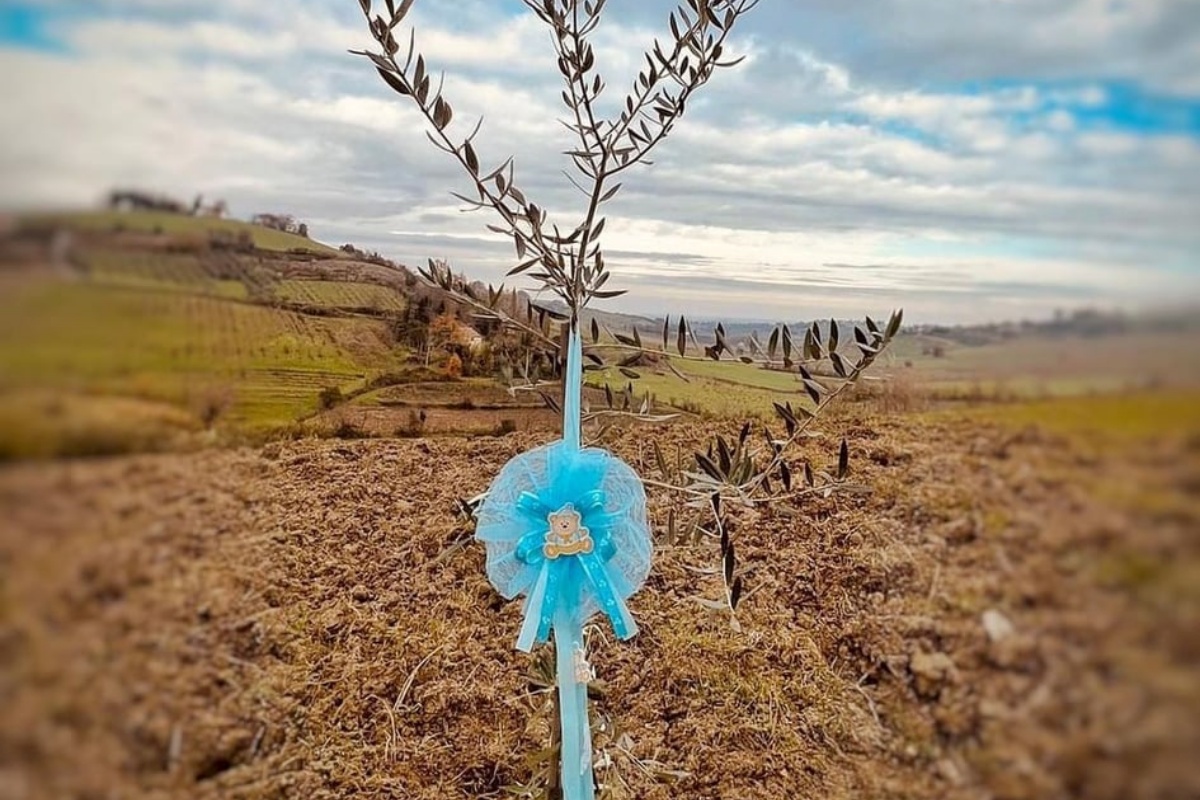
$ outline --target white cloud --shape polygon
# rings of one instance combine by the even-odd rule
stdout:
[[[174,25],[147,21],[99,20],[72,29],[66,39],[69,45],[83,53],[110,53],[116,51],[131,55],[192,52],[215,56],[227,56],[242,59],[271,60],[295,54],[300,50],[300,41],[293,32],[283,31],[268,33],[254,31],[226,22],[195,21],[184,25]]]
[[[967,94],[880,79],[877,65],[852,55],[839,60],[838,18],[891,7],[885,0],[864,0],[863,10],[825,6],[830,23],[803,42],[782,32],[801,30],[797,12],[774,7],[733,49],[751,56],[740,70],[717,76],[656,156],[656,167],[631,171],[610,210],[606,236],[615,281],[635,288],[624,307],[650,311],[685,296],[712,312],[789,316],[858,310],[855,304],[908,305],[915,319],[1070,305],[1070,297],[1113,300],[1178,295],[1180,285],[1196,286],[1195,273],[1153,271],[1152,264],[1177,264],[1199,251],[1200,147],[1188,136],[1148,138],[1086,129],[1063,106],[1102,104],[1105,89],[1091,81],[1069,90],[1020,86]],[[284,16],[250,0],[219,0],[202,13],[189,3],[146,3],[133,19],[87,18],[67,29],[77,58],[0,50],[0,85],[9,101],[0,108],[0,203],[91,202],[113,184],[139,184],[176,193],[227,197],[236,214],[285,209],[309,220],[316,235],[365,244],[414,263],[447,254],[469,272],[497,281],[512,258],[509,245],[486,232],[484,215],[459,213],[448,191],[470,192],[464,176],[425,140],[419,114],[344,51],[370,43],[356,17],[303,1]],[[444,68],[457,132],[486,117],[478,147],[486,165],[516,153],[519,185],[553,213],[577,207],[580,200],[560,173],[571,136],[554,119],[563,115],[546,32],[529,16],[506,18],[483,1],[462,6],[432,1],[416,5],[419,44],[433,67]],[[1164,24],[1164,3],[1112,14],[1093,0],[1051,6],[1016,0],[1007,4],[933,3],[937,10],[882,18],[861,31],[868,42],[885,33],[941,62],[947,76],[1001,62],[1021,67],[1030,52],[1049,76],[1070,63],[1088,64],[1079,48]],[[613,0],[595,45],[609,88],[605,108],[615,107],[641,64],[641,49],[657,33],[626,0]],[[1014,39],[1012,26],[984,35],[983,21],[1029,19],[1035,4],[1048,31],[1080,24],[1063,60],[1042,52],[1042,32]],[[939,36],[953,37],[957,54],[929,51]],[[882,48],[889,60],[916,56]]]

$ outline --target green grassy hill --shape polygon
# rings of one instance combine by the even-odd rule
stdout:
[[[33,403],[50,391],[57,400],[68,399],[74,406],[124,397],[178,409],[191,415],[195,428],[209,421],[248,432],[284,426],[318,410],[321,392],[331,387],[347,392],[402,362],[404,354],[391,345],[384,322],[365,318],[322,317],[226,299],[185,293],[38,281],[4,286],[0,306],[0,417],[14,425],[52,428],[60,406]],[[4,431],[0,431],[0,451],[5,450]],[[12,446],[18,453],[29,446]]]
[[[210,428],[253,434],[287,426],[320,410],[323,391],[353,392],[378,375],[397,371],[409,355],[392,340],[386,315],[404,309],[403,280],[381,286],[378,265],[363,265],[361,281],[354,260],[319,242],[239,222],[143,212],[39,215],[19,220],[17,237],[0,241],[0,457],[153,449],[153,441]],[[212,247],[207,232],[212,231],[249,232],[256,246],[248,253]],[[76,233],[66,266],[50,264],[51,232],[63,228]],[[303,255],[297,271],[320,276],[311,258],[326,259],[346,281],[289,278],[294,257]]]
[[[275,286],[275,294],[281,301],[319,307],[357,309],[376,309],[382,311],[402,311],[405,306],[404,296],[391,287],[371,283],[325,280],[282,280]]]
[[[33,214],[22,218],[21,223],[23,227],[60,227],[90,233],[105,233],[126,232],[174,235],[219,232],[235,236],[243,231],[250,234],[257,248],[270,251],[284,251],[303,250],[331,256],[339,256],[340,252],[335,248],[308,238],[236,220],[150,211],[89,211],[89,212]]]

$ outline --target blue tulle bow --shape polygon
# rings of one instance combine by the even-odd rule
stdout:
[[[523,628],[517,647],[526,650],[534,643],[547,641],[557,605],[562,601],[569,609],[570,592],[580,589],[590,593],[610,620],[619,639],[628,639],[637,633],[637,626],[622,599],[633,592],[623,575],[606,567],[617,552],[611,530],[620,520],[620,515],[604,512],[605,496],[604,491],[596,490],[585,494],[578,508],[571,502],[554,512],[530,492],[522,493],[517,505],[535,527],[518,542],[515,555],[521,563],[540,568],[538,583],[526,612],[527,628]]]
[[[576,449],[561,441],[519,455],[503,468],[479,511],[476,536],[488,546],[488,577],[506,599],[526,594],[525,617],[516,646],[525,651],[548,639],[557,611],[564,610],[580,624],[597,611],[605,613],[619,639],[629,639],[637,633],[637,626],[624,601],[643,583],[650,566],[651,548],[642,484],[631,468],[605,450]]]

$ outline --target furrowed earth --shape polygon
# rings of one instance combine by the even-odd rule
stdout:
[[[659,545],[648,584],[630,601],[642,633],[621,643],[600,620],[589,630],[589,657],[596,668],[597,776],[609,798],[1075,798],[1123,800],[1200,797],[1200,688],[1198,684],[1200,435],[1196,421],[1156,417],[1128,435],[1049,402],[970,411],[876,415],[850,406],[819,424],[824,435],[794,453],[792,466],[829,464],[843,434],[850,443],[852,478],[872,491],[728,510],[746,589],[736,620],[697,601],[723,596],[715,540]],[[549,740],[550,695],[531,675],[537,658],[514,650],[521,604],[503,601],[485,581],[483,550],[453,511],[455,499],[481,493],[508,458],[554,435],[538,430],[503,436],[273,442],[261,447],[10,464],[0,470],[0,798],[503,798],[532,775]],[[609,430],[603,441],[647,477],[657,477],[649,441],[686,457],[717,428],[736,436],[734,421]],[[650,488],[654,532],[665,533],[670,495]],[[1134,396],[1118,413],[1131,420],[1143,401]]]

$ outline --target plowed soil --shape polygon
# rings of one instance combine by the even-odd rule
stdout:
[[[961,417],[934,416],[885,422],[842,420],[809,447],[815,465],[827,464],[843,431],[850,440],[854,478],[872,487],[871,493],[734,510],[734,538],[748,591],[738,611],[739,629],[694,598],[720,598],[716,543],[659,547],[650,580],[630,603],[643,632],[624,644],[598,624],[590,637],[590,657],[605,688],[593,707],[606,728],[597,737],[598,776],[611,798],[999,798],[1117,800],[1200,797],[1200,690],[1197,686],[1200,440],[1166,436],[1123,446]],[[514,650],[521,608],[498,597],[484,578],[482,550],[453,512],[453,500],[482,492],[506,460],[550,434],[521,433],[497,438],[294,442],[249,449],[14,466],[0,472],[0,798],[497,798],[532,774],[526,758],[548,744],[549,698],[529,677],[532,658]],[[686,423],[662,429],[614,432],[609,445],[649,477],[647,437],[658,437],[667,453],[703,440],[712,427]],[[654,489],[650,502],[657,529],[664,529],[670,496]]]

